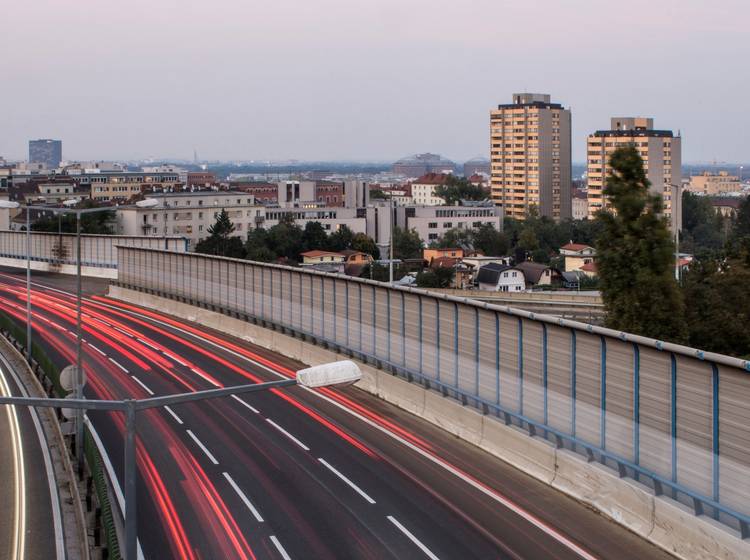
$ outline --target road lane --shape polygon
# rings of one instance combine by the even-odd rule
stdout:
[[[258,393],[237,399],[223,399],[156,412],[145,433],[141,426],[142,444],[165,477],[176,509],[189,527],[190,543],[203,553],[209,535],[246,535],[257,557],[280,558],[278,543],[293,558],[415,558],[424,553],[414,538],[439,558],[576,558],[580,551],[593,557],[626,558],[635,550],[642,559],[667,557],[634,536],[486,454],[397,409],[355,389],[321,395],[296,388],[286,393]],[[103,384],[117,393],[146,396],[147,392],[131,375],[157,395],[275,378],[281,372],[297,369],[299,364],[204,329],[196,336],[186,333],[189,324],[144,312],[133,313],[115,302],[87,301],[86,324],[95,323],[101,331],[96,339],[97,350],[108,355],[102,373]],[[73,309],[70,296],[40,289],[38,306],[51,322],[67,321],[65,312],[56,316],[51,310]],[[530,515],[553,527],[573,544],[571,548],[500,502],[488,499],[487,488],[523,505]],[[221,505],[196,512],[201,496],[222,500],[231,512],[223,515]],[[335,467],[376,503],[371,504],[319,459]],[[210,531],[196,530],[194,520],[224,519]],[[160,535],[143,542],[145,551],[158,550]],[[197,446],[187,429],[209,449],[217,465]],[[304,448],[268,423],[269,419],[304,444]],[[190,475],[187,482],[175,490],[172,477]],[[184,452],[164,456],[164,442]],[[71,338],[72,334],[52,328],[54,336]],[[259,522],[247,505],[248,500],[264,520]],[[116,431],[104,439],[118,441]]]
[[[0,558],[12,560],[33,560],[65,557],[60,505],[56,481],[46,439],[36,410],[22,407],[0,405],[0,439],[2,443],[0,455],[0,479],[5,487],[0,496]],[[0,353],[0,396],[28,396],[27,392],[5,358]]]

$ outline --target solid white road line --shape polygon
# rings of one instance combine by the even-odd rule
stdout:
[[[165,356],[166,356],[177,363],[185,367],[188,367],[187,364],[172,354],[171,353],[163,352]]]
[[[257,521],[262,523],[264,520],[257,509],[253,505],[245,494],[227,472],[224,472],[223,475],[227,480],[237,494],[250,511]]]
[[[236,395],[231,395],[232,398],[253,412],[257,414],[259,414],[259,410],[256,409],[240,398]]]
[[[115,360],[113,358],[109,357],[108,359],[115,365],[123,371],[128,374],[129,374],[129,371],[123,366]]]
[[[147,341],[141,338],[137,338],[138,341],[145,345],[150,347],[151,348],[156,351],[159,351],[159,349]]]
[[[196,443],[206,455],[209,459],[214,465],[218,465],[220,463],[216,459],[200,440],[195,435],[190,429],[186,430],[188,434]]]
[[[213,380],[208,377],[200,371],[194,368],[190,368],[191,371],[206,381],[213,385],[217,387],[221,386],[218,384]]]
[[[60,504],[60,498],[57,489],[57,481],[53,467],[48,441],[40,422],[38,410],[32,407],[29,410],[41,448],[49,485],[50,496],[52,513],[55,530],[56,552],[56,556],[58,560],[64,560],[65,556],[65,541],[62,526],[62,516]],[[16,374],[2,355],[0,355],[0,359],[5,365],[9,374],[12,377],[22,396],[28,397],[29,393]],[[2,373],[2,368],[0,368],[0,376]]]
[[[133,375],[131,375],[131,378],[138,384],[150,395],[154,395],[154,392],[143,383],[143,382]]]
[[[106,353],[98,348],[98,347],[88,343],[86,343],[90,345],[88,346],[97,352],[104,356],[106,356]]]
[[[182,419],[168,406],[164,406],[165,410],[178,422],[178,424],[182,425],[183,423]]]
[[[418,539],[396,519],[392,516],[388,515],[387,518],[390,521],[404,534],[431,560],[439,560],[439,558],[434,554]]]
[[[270,535],[270,539],[273,543],[277,549],[284,560],[291,560],[291,558],[279,541],[274,535]]]
[[[295,443],[306,451],[310,451],[308,447],[298,439],[283,428],[270,419],[266,418],[266,421],[269,423]]]
[[[113,327],[115,330],[128,337],[133,338],[133,335],[117,327]]]
[[[23,453],[23,446],[16,408],[15,406],[5,406],[6,412],[8,418],[14,474],[14,498],[15,506],[14,510],[13,535],[10,551],[10,560],[24,560],[26,556],[25,546],[26,526],[26,491],[25,469]],[[0,373],[0,395],[12,396],[12,392],[1,370]]]
[[[376,502],[371,497],[348,478],[336,469],[330,464],[322,458],[317,458],[321,463],[337,476],[354,490],[370,504],[375,504]]]

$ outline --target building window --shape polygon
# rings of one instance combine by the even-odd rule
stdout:
[[[436,229],[438,226],[439,225],[435,222],[431,222],[428,224],[428,228],[432,229]]]

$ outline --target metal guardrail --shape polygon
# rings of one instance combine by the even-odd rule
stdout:
[[[119,285],[198,305],[298,336],[368,362],[524,429],[612,468],[651,487],[656,494],[666,494],[692,507],[696,515],[707,514],[739,530],[743,538],[750,536],[750,396],[750,362],[581,323],[460,298],[327,273],[233,259],[146,249],[121,248],[118,254]]]
[[[117,265],[117,246],[130,246],[152,248],[167,248],[173,251],[188,251],[188,239],[181,237],[130,236],[98,235],[82,234],[81,239],[81,250],[82,266],[115,269]],[[42,232],[31,232],[31,261],[58,265],[77,265],[77,246],[75,234],[62,234]],[[16,259],[25,262],[27,257],[26,232],[4,230],[0,232],[0,258]]]

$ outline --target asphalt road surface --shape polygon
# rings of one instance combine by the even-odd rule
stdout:
[[[2,486],[0,493],[0,558],[10,560],[45,560],[55,558],[64,559],[64,549],[59,502],[54,474],[45,436],[35,410],[24,407],[0,405],[0,479]],[[9,363],[0,354],[0,396],[27,396]]]
[[[298,387],[194,403],[138,414],[138,541],[146,558],[239,559],[527,559],[665,559],[671,557],[585,507],[480,450],[399,409],[357,389],[311,391]],[[141,398],[290,377],[302,364],[192,323],[102,297],[103,283],[87,281],[84,305],[84,350],[88,398]],[[75,359],[75,301],[70,278],[38,274],[33,288],[34,334],[60,367]],[[89,416],[103,442],[119,479],[122,475],[124,419],[116,413],[93,413]],[[1,272],[0,277],[0,308],[21,323],[25,321],[25,292],[21,272]]]

